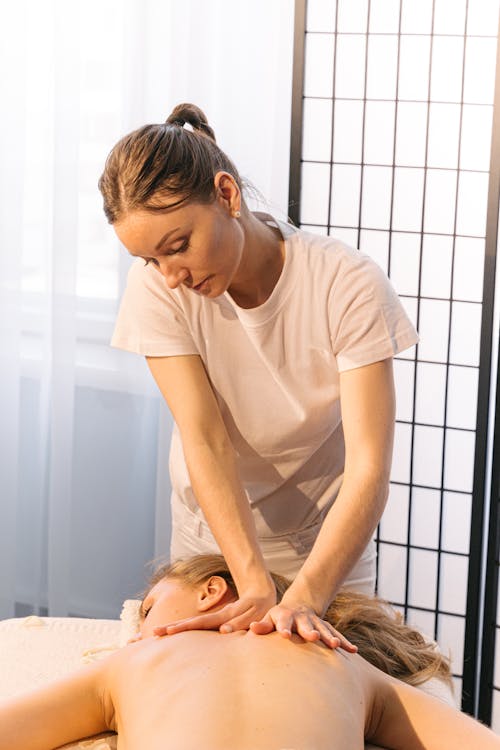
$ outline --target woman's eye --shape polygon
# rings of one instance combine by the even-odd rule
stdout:
[[[166,252],[166,255],[173,255],[184,252],[188,249],[189,245],[189,244],[188,240],[185,240],[179,247],[173,248],[172,248]]]
[[[144,261],[146,266],[150,264],[148,263],[153,263],[154,265],[159,266],[158,260],[155,258],[145,258]]]

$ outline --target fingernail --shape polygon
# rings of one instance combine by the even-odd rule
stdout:
[[[231,625],[229,625],[225,624],[227,625],[222,625],[220,629],[220,632],[225,633],[229,633],[233,631],[233,629]]]

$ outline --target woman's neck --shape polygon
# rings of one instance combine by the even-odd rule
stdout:
[[[240,307],[248,309],[260,306],[269,298],[277,283],[283,269],[285,254],[284,242],[278,228],[274,229],[246,210],[240,219],[244,233],[245,241],[241,262],[237,272],[228,290],[231,297]]]

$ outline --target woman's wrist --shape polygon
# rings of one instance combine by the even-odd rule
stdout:
[[[282,603],[286,606],[295,606],[299,605],[309,607],[322,618],[331,602],[330,596],[321,590],[316,586],[312,587],[302,581],[299,575],[287,590],[282,599]]]
[[[247,594],[251,595],[266,596],[271,593],[275,593],[275,586],[272,577],[264,566],[257,566],[250,568],[246,567],[244,574],[237,575],[232,569],[231,571],[239,595]]]
[[[239,582],[235,581],[238,591],[238,592],[253,593],[257,593],[261,595],[266,595],[271,592],[275,592],[275,586],[270,574],[266,571],[264,571],[264,575],[261,574],[257,575],[247,575]]]

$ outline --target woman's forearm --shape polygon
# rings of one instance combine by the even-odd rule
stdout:
[[[234,450],[229,440],[208,438],[207,440],[185,441],[184,452],[194,493],[210,528],[227,562],[239,591],[243,588],[264,587],[273,588],[258,541],[252,511],[238,474]]]
[[[273,590],[258,543],[252,512],[238,474],[235,452],[226,429],[215,394],[209,381],[201,358],[197,355],[146,358],[150,369],[170,409],[181,434],[184,455],[194,493],[212,532],[228,564],[239,591],[252,588]]]
[[[341,489],[324,522],[314,546],[287,595],[288,599],[301,598],[319,614],[323,614],[366,547],[381,517],[388,495],[395,417],[395,398],[391,358],[340,374],[342,420],[345,444],[345,470]]]
[[[388,480],[384,477],[360,472],[355,476],[345,476],[339,495],[328,513],[309,556],[303,565],[297,577],[287,593],[287,598],[302,600],[310,605],[318,613],[322,616],[370,540],[383,512],[388,494]]]

